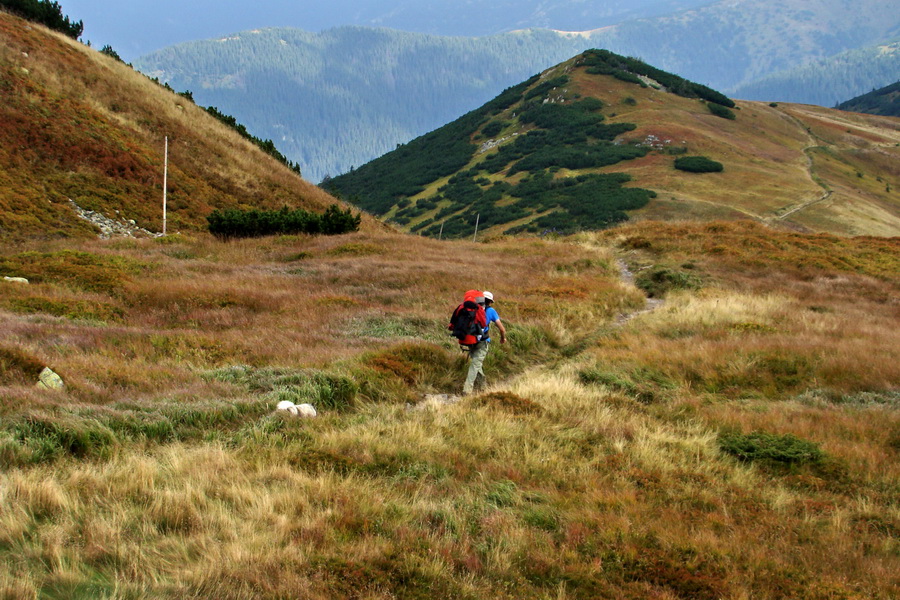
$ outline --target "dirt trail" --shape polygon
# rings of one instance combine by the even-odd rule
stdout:
[[[620,327],[637,316],[653,311],[657,309],[664,304],[664,299],[647,297],[644,307],[630,312],[619,315],[616,319],[615,324]],[[617,258],[617,265],[619,269],[622,280],[628,284],[634,286],[635,284],[635,278],[634,274],[623,260]]]
[[[421,402],[414,404],[407,404],[407,410],[428,410],[437,408],[444,405],[455,404],[462,400],[462,395],[450,393],[442,393],[440,394],[423,394]],[[634,318],[653,311],[664,305],[664,299],[646,297],[644,306],[629,312],[618,315],[610,325],[615,328],[621,327]],[[616,264],[619,270],[622,281],[631,286],[635,286],[635,275],[623,260],[617,259]],[[509,384],[509,381],[492,384],[488,389],[501,389]]]
[[[819,178],[814,174],[814,163],[811,151],[816,148],[823,147],[824,140],[818,139],[802,121],[796,117],[777,110],[777,114],[806,133],[808,143],[803,149],[807,164],[806,169],[810,180],[823,189],[823,194],[808,200],[803,201],[798,204],[789,205],[776,210],[775,219],[783,221],[788,217],[800,211],[830,199],[833,194],[832,190]]]

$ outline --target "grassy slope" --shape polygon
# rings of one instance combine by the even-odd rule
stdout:
[[[851,114],[835,110],[802,105],[738,102],[737,118],[732,121],[712,115],[704,103],[605,76],[588,74],[584,69],[572,69],[571,60],[542,74],[544,82],[565,73],[572,78],[565,91],[553,90],[554,97],[592,97],[602,99],[607,123],[634,123],[638,128],[619,137],[627,143],[646,144],[650,135],[663,144],[644,157],[601,168],[599,172],[623,172],[634,177],[630,186],[650,189],[658,193],[645,208],[631,212],[632,218],[671,220],[696,219],[753,219],[775,226],[804,231],[822,231],[848,235],[897,235],[900,231],[900,169],[900,122],[893,118]],[[686,148],[689,155],[704,155],[725,165],[723,173],[698,175],[675,170],[669,148]],[[515,140],[510,134],[527,130],[516,123],[514,106],[493,119],[511,123],[500,136]],[[428,198],[449,179],[445,177],[429,186],[414,199]],[[474,167],[492,153],[476,153],[463,170]],[[433,209],[407,224],[409,228],[439,212]],[[584,171],[561,170],[556,177],[576,176]],[[492,228],[490,232],[500,233],[509,225]],[[475,138],[471,143],[480,144],[486,140]]]
[[[368,233],[328,238],[273,238],[226,244],[199,237],[33,245],[39,255],[3,251],[3,268],[44,274],[28,287],[0,282],[2,432],[0,436],[0,589],[6,597],[175,597],[720,598],[892,598],[898,594],[898,391],[897,286],[900,258],[897,240],[780,233],[752,223],[678,224],[640,223],[567,241],[504,240],[482,245]],[[452,392],[460,387],[465,364],[441,329],[456,296],[472,284],[493,289],[512,344],[493,348],[487,368],[495,392],[454,405],[410,409],[424,392]],[[721,449],[727,433],[745,435],[757,431],[819,445],[823,458],[742,463]],[[642,306],[641,293],[620,283],[614,257],[627,259],[641,281],[664,268],[684,289],[670,290],[664,307],[615,327],[615,315]],[[315,421],[289,421],[271,414],[279,399],[314,402],[323,414]],[[32,363],[51,365],[68,381],[62,393],[38,392],[27,375]]]
[[[656,151],[641,159],[621,163],[605,170],[631,174],[636,185],[657,191],[658,195],[647,207],[631,214],[637,218],[672,220],[749,217],[772,224],[782,223],[789,227],[854,235],[897,235],[900,231],[900,202],[897,192],[900,175],[900,123],[895,119],[849,114],[825,108],[781,103],[774,107],[764,103],[738,101],[737,120],[730,121],[714,116],[699,102],[603,77],[589,76],[575,71],[576,90],[584,95],[601,98],[611,106],[603,113],[617,113],[609,122],[634,122],[639,128],[623,137],[628,140],[644,143],[649,136],[671,141],[670,147],[686,146],[689,154],[705,155],[726,165],[724,173],[699,175],[685,173],[672,169],[673,157]],[[781,214],[823,196],[828,190],[833,192],[826,203],[816,203],[781,220]],[[862,180],[856,175],[857,171],[867,174]],[[637,104],[625,103],[626,98],[633,98]]]
[[[781,103],[776,106],[760,103],[739,101],[736,121],[729,121],[713,116],[696,102],[625,84],[587,80],[583,85],[586,94],[596,94],[610,102],[618,113],[614,120],[637,123],[638,129],[628,136],[639,141],[649,135],[672,140],[672,147],[685,142],[689,153],[703,155],[723,163],[726,170],[721,174],[692,175],[673,170],[671,157],[658,153],[616,166],[615,170],[632,174],[637,185],[658,191],[658,197],[634,216],[657,219],[743,217],[810,230],[855,235],[897,235],[900,230],[900,202],[896,186],[900,180],[900,123],[896,119],[852,114],[825,108]],[[784,213],[822,197],[830,191],[828,202],[815,203],[782,219]],[[627,96],[637,99],[635,107],[622,103]]]
[[[204,216],[217,207],[244,206],[280,207],[284,205],[320,210],[335,200],[296,176],[190,102],[162,88],[126,66],[69,39],[0,12],[0,186],[0,236],[9,241],[33,235],[84,237],[94,235],[90,226],[76,218],[66,199],[114,218],[132,219],[152,232],[161,230],[161,199],[164,136],[170,137],[169,230],[191,230],[205,224]]]

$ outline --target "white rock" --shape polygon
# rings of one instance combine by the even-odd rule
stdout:
[[[296,406],[297,411],[301,417],[308,418],[313,418],[317,416],[317,412],[315,408],[310,404],[302,404]]]
[[[29,284],[29,283],[28,279],[20,277],[11,277],[5,276],[4,275],[3,280],[14,283],[18,283]]]
[[[293,402],[286,400],[279,402],[276,406],[276,410],[286,411],[290,411],[291,408],[295,407],[295,404]]]
[[[48,367],[45,367],[41,372],[39,376],[39,380],[35,387],[43,389],[59,390],[64,388],[65,386],[62,378]]]

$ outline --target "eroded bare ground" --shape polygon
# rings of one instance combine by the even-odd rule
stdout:
[[[664,299],[647,297],[644,308],[621,314],[616,318],[615,323],[618,327],[638,316],[650,312],[657,309],[664,304]],[[622,280],[628,284],[634,286],[635,284],[635,276],[625,262],[620,259],[616,261],[621,275]]]

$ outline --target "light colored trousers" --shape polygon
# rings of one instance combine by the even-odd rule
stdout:
[[[482,341],[475,345],[470,351],[470,364],[466,379],[463,388],[463,394],[472,394],[476,382],[479,376],[481,377],[481,384],[484,385],[485,377],[483,370],[483,363],[488,353],[490,342]]]

